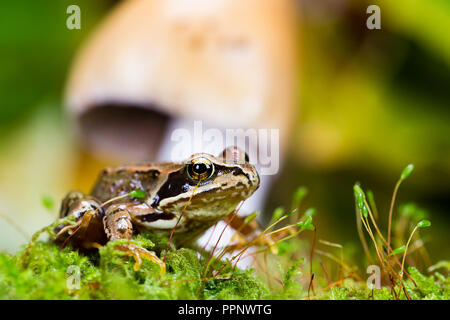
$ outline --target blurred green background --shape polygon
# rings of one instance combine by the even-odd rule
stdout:
[[[423,234],[433,262],[449,258],[450,204],[450,60],[450,4],[449,0],[343,1],[332,0],[322,1],[297,1],[300,15],[300,45],[301,49],[298,98],[299,118],[291,140],[288,159],[267,204],[267,212],[280,205],[289,206],[293,191],[300,185],[308,186],[309,194],[304,207],[313,206],[318,209],[317,222],[319,238],[344,244],[358,244],[355,222],[352,187],[359,180],[364,188],[373,189],[384,226],[394,184],[402,169],[409,163],[415,163],[415,171],[400,189],[398,203],[414,202],[426,209],[433,226]],[[114,5],[116,1],[20,1],[0,2],[0,213],[12,220],[29,234],[54,220],[61,199],[69,189],[89,186],[95,177],[89,172],[80,172],[79,159],[83,157],[74,140],[61,103],[66,76],[76,49]],[[27,240],[3,219],[0,223],[0,250],[14,251]],[[65,26],[67,17],[66,9],[69,4],[78,4],[82,9],[82,30],[68,30]],[[381,8],[381,30],[369,30],[365,27],[367,16],[366,9],[369,4],[378,4]],[[54,198],[54,208],[49,210],[42,205],[42,197]]]

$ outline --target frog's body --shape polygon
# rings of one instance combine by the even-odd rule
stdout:
[[[86,195],[76,191],[69,193],[64,200],[61,207],[61,217],[74,214],[80,225],[86,212],[96,212],[94,216],[90,217],[88,226],[75,234],[73,228],[59,234],[60,239],[69,239],[76,246],[87,248],[105,244],[108,240],[129,239],[136,233],[143,230],[168,234],[175,228],[173,241],[179,245],[189,244],[196,239],[208,228],[234,211],[239,203],[252,195],[259,185],[259,177],[253,165],[249,164],[247,155],[238,148],[229,147],[218,158],[208,154],[195,154],[183,163],[164,163],[137,165],[129,165],[104,169],[101,173],[90,195]],[[127,196],[103,206],[97,210],[103,203],[115,197],[126,195],[134,190],[144,190],[148,196],[144,200]]]

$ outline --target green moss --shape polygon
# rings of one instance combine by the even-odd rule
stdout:
[[[167,272],[164,276],[160,275],[159,267],[145,258],[141,267],[138,271],[133,271],[134,259],[113,248],[114,243],[110,242],[100,250],[98,254],[88,257],[77,252],[67,247],[61,250],[56,244],[44,242],[36,242],[29,252],[26,267],[22,267],[20,262],[23,252],[15,256],[4,253],[0,254],[0,299],[198,299],[261,299],[267,294],[267,290],[261,280],[257,279],[252,270],[243,271],[238,269],[230,276],[202,281],[201,275],[205,260],[199,260],[196,250],[183,248],[178,250],[171,250],[167,255]],[[154,246],[149,240],[138,236],[134,241],[138,244],[148,248]],[[69,290],[70,284],[74,284],[77,270],[81,271],[79,287]],[[229,270],[225,267],[223,274],[227,274]]]
[[[212,255],[207,252],[200,258],[197,250],[171,247],[167,254],[168,238],[151,232],[139,235],[130,240],[120,240],[110,241],[99,250],[87,256],[69,247],[61,248],[54,243],[37,241],[40,235],[45,232],[54,237],[53,229],[60,224],[74,224],[73,216],[63,218],[37,232],[24,249],[16,255],[0,253],[0,299],[226,299],[230,300],[249,299],[321,299],[344,300],[368,299],[385,300],[409,298],[419,300],[450,299],[449,261],[442,261],[428,268],[428,276],[412,266],[419,265],[413,262],[407,270],[412,280],[407,277],[400,282],[403,265],[394,272],[384,270],[385,274],[396,280],[394,291],[388,285],[377,289],[368,289],[365,282],[368,275],[355,265],[355,246],[351,244],[342,245],[322,240],[316,241],[316,230],[312,221],[315,210],[308,209],[301,216],[298,207],[306,192],[306,188],[299,188],[293,198],[293,209],[284,214],[284,209],[280,207],[275,210],[271,224],[263,233],[265,237],[274,234],[273,227],[279,227],[278,231],[287,230],[280,222],[299,221],[289,226],[294,232],[275,241],[275,245],[258,244],[249,239],[248,246],[257,244],[259,253],[263,253],[264,258],[254,256],[262,267],[257,272],[253,269],[241,270],[234,266],[239,253],[229,260],[208,259]],[[166,273],[162,276],[160,267],[152,261],[143,258],[141,268],[135,271],[135,260],[125,252],[118,250],[115,246],[128,243],[159,253],[160,259],[166,259]],[[382,241],[376,241],[369,226],[368,215],[376,223],[372,216],[371,207],[375,207],[373,196],[368,193],[371,206],[366,202],[364,192],[357,183],[354,188],[357,208],[361,211],[361,217],[375,247],[365,253],[372,256]],[[400,206],[400,225],[406,233],[409,222],[422,217],[412,233],[418,228],[430,226],[430,222],[422,218],[427,216],[414,205]],[[382,255],[384,264],[390,264],[385,246],[376,253]],[[412,234],[406,244],[393,253],[406,255]],[[300,232],[312,236],[312,244],[297,236]],[[400,178],[405,179],[412,169],[409,165]],[[325,256],[329,263],[320,261]],[[404,243],[400,237],[397,242]]]
[[[138,271],[133,271],[134,259],[113,248],[117,242],[110,242],[95,254],[88,257],[68,247],[62,249],[54,243],[38,241],[31,248],[24,268],[21,264],[23,251],[16,255],[0,254],[0,299],[234,299],[307,299],[307,287],[300,284],[301,277],[307,278],[310,274],[303,274],[299,271],[304,263],[300,258],[283,272],[280,264],[283,285],[279,288],[269,290],[253,269],[244,270],[236,269],[230,264],[223,269],[219,278],[210,277],[202,280],[202,273],[207,259],[199,259],[196,250],[184,248],[170,250],[167,255],[167,273],[161,277],[159,267],[146,259]],[[428,276],[421,273],[413,266],[407,270],[416,282],[417,287],[409,280],[404,280],[412,299],[450,299],[450,279],[437,272]],[[366,288],[364,283],[347,279],[337,286],[310,294],[316,299],[350,300],[355,299],[380,299],[385,300],[394,299],[389,287],[371,290]],[[155,245],[141,235],[133,239],[134,243],[150,249]],[[78,269],[80,273],[79,287],[70,289],[70,285],[74,283]],[[224,262],[213,262],[212,269],[217,271]],[[315,278],[315,284],[320,283],[322,279]],[[403,293],[399,298],[406,299]]]
[[[87,257],[81,256],[75,251],[65,248],[60,252],[58,247],[49,243],[38,242],[32,249],[29,258],[29,263],[25,269],[20,266],[20,259],[21,255],[13,256],[5,254],[0,254],[0,298],[5,299],[70,299],[77,296],[88,297],[87,285],[91,280],[99,277],[100,272]],[[82,270],[82,289],[76,292],[71,293],[68,289],[66,283],[68,277],[66,272],[69,266],[75,266]]]
[[[411,267],[407,270],[416,283],[417,287],[409,280],[406,280],[406,286],[409,294],[413,300],[448,300],[450,297],[450,280],[438,273],[428,276],[422,274],[415,267]],[[380,289],[369,289],[359,283],[349,279],[344,282],[341,287],[334,287],[325,293],[319,296],[320,299],[345,300],[366,300],[370,299],[377,300],[394,300],[395,298],[392,294],[389,287],[383,287]],[[403,292],[402,292],[399,298],[405,300],[406,298]]]

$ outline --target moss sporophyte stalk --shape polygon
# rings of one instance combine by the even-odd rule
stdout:
[[[412,172],[412,166],[407,166],[396,185],[389,214],[375,213],[375,198],[372,192],[365,192],[359,183],[354,186],[357,226],[366,259],[364,264],[358,264],[352,253],[356,248],[323,239],[316,239],[316,227],[313,221],[317,211],[312,208],[301,210],[301,203],[307,192],[305,187],[299,188],[293,197],[291,211],[280,207],[276,209],[268,226],[252,237],[246,237],[236,231],[238,241],[221,248],[214,246],[215,251],[195,247],[183,248],[169,243],[169,237],[146,231],[129,239],[112,240],[94,250],[82,252],[55,242],[55,226],[60,225],[78,227],[73,217],[63,218],[35,233],[29,242],[16,254],[0,253],[0,299],[245,299],[450,299],[449,261],[441,261],[431,266],[424,244],[418,231],[431,226],[431,221],[422,218],[429,215],[412,203],[401,205],[397,216],[394,203],[399,184]],[[380,267],[382,287],[373,289],[368,286],[366,268],[368,261]],[[154,254],[157,259],[142,259],[138,262],[128,251],[119,250],[122,245],[133,246]],[[379,221],[386,217],[396,228],[391,238],[379,227]],[[254,267],[243,270],[237,266],[238,261],[247,258],[251,260]],[[254,212],[245,219],[241,230],[254,223],[258,213]],[[146,193],[137,191],[126,195],[137,198],[146,198]],[[164,272],[158,262],[165,257]],[[39,239],[42,234],[48,234],[49,240]],[[225,221],[229,227],[232,216]],[[217,228],[216,233],[223,232]]]

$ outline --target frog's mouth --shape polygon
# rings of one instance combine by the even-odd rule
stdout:
[[[140,224],[148,228],[160,229],[165,230],[169,230],[173,229],[176,225],[178,220],[178,217],[174,216],[174,217],[170,219],[166,219],[160,218],[150,222],[140,222]]]
[[[178,216],[172,213],[162,212],[156,212],[154,213],[150,213],[142,215],[136,217],[140,225],[147,227],[158,229],[170,229],[174,228],[177,222]]]
[[[113,103],[104,103],[90,107],[78,118],[79,131],[83,144],[89,150],[98,155],[98,153],[117,158],[118,154],[125,161],[155,160],[160,149],[170,122],[174,118],[150,105],[144,105],[111,102]]]

